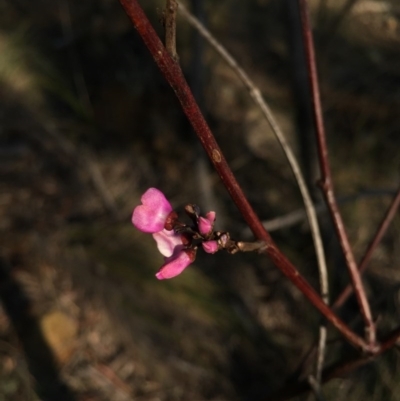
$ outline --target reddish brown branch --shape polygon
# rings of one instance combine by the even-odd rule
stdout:
[[[358,268],[351,248],[334,193],[332,178],[328,157],[328,153],[322,111],[315,56],[313,39],[310,20],[306,0],[298,0],[300,9],[303,38],[306,54],[310,88],[313,104],[313,114],[317,140],[319,161],[321,170],[321,186],[340,242],[349,272],[351,280],[360,308],[365,324],[366,336],[372,348],[376,341],[376,331],[370,308]]]
[[[373,252],[382,239],[395,215],[400,203],[400,188],[399,188],[380,225],[377,231],[369,245],[359,265],[360,272],[362,273],[366,268],[371,258]],[[348,285],[342,293],[338,297],[331,307],[335,310],[341,308],[353,291],[352,285]],[[393,332],[383,344],[381,344],[380,351],[386,350],[392,347],[399,340],[400,334],[400,328]],[[304,362],[298,370],[304,370],[303,368],[304,364],[314,358],[318,346],[315,343],[308,352]],[[352,364],[348,364],[346,368],[349,372]],[[305,381],[303,384],[305,391],[308,383]],[[358,367],[359,363],[355,363],[353,367],[354,368]],[[325,374],[326,381],[328,381],[327,375]],[[341,374],[344,374],[343,370]]]
[[[372,351],[371,347],[360,337],[356,334],[341,320],[331,310],[322,300],[318,294],[300,274],[291,262],[281,252],[263,227],[261,222],[248,202],[226,161],[222,152],[208,126],[189,88],[179,65],[169,54],[164,47],[140,6],[136,0],[119,0],[122,6],[146,45],[164,76],[175,92],[187,117],[229,193],[241,213],[254,234],[258,239],[266,243],[266,252],[274,263],[308,299],[343,335],[351,344],[364,350]]]
[[[379,349],[374,355],[365,355],[349,358],[341,361],[324,370],[322,374],[321,383],[325,383],[337,377],[344,377],[351,372],[368,363],[376,359],[377,357],[390,349],[400,341],[400,327],[398,327],[389,334],[386,339],[383,340]],[[285,388],[274,395],[268,397],[268,401],[280,401],[287,400],[300,395],[311,390],[308,380],[304,380],[296,384],[292,383]]]
[[[374,251],[381,241],[389,226],[395,215],[400,204],[400,187],[384,217],[377,231],[369,245],[362,259],[359,264],[359,268],[360,274],[364,272],[370,261]],[[335,310],[341,308],[353,291],[353,289],[349,284],[338,297],[332,306]]]

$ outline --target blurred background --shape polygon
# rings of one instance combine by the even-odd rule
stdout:
[[[217,210],[217,228],[230,232],[233,239],[252,240],[251,234],[204,155],[171,90],[165,82],[117,0],[0,0],[0,400],[124,401],[129,400],[260,400],[307,377],[315,365],[304,358],[318,335],[319,314],[264,256],[253,255],[199,254],[195,263],[176,279],[160,282],[153,277],[163,262],[150,235],[139,233],[130,223],[131,214],[147,187],[160,188],[178,211],[187,203],[198,203],[204,212]],[[357,261],[363,254],[398,187],[400,163],[400,5],[398,0],[310,0],[328,141],[336,193]],[[260,218],[266,221],[282,216],[298,216],[288,225],[280,220],[271,233],[281,249],[317,289],[318,277],[310,233],[302,211],[302,200],[281,148],[241,83],[220,57],[198,37],[181,16],[178,21],[178,48],[181,64],[203,111],[239,181]],[[315,183],[318,179],[295,2],[276,0],[195,0],[186,3],[238,60],[260,88],[300,160],[316,202],[322,201]],[[400,219],[397,215],[374,256],[364,280],[381,336],[400,324]],[[400,400],[400,357],[394,348],[373,363],[323,387],[324,400]],[[329,267],[331,295],[334,299],[349,281],[327,213],[319,208]],[[329,331],[328,365],[354,352],[334,330]],[[160,0],[141,1],[156,30],[162,35],[161,13],[165,3]],[[363,330],[356,303],[351,299],[340,314],[360,334]]]

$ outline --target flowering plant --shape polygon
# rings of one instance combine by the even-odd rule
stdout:
[[[165,257],[165,262],[156,276],[160,280],[174,277],[178,275],[195,260],[197,249],[197,243],[200,242],[205,252],[210,253],[218,252],[219,246],[217,242],[213,237],[213,228],[216,216],[215,212],[208,212],[205,217],[200,216],[196,205],[188,205],[185,209],[189,216],[192,218],[193,224],[189,226],[179,221],[176,213],[163,193],[155,188],[149,188],[141,198],[142,204],[136,207],[133,212],[132,219],[133,225],[142,232],[151,233],[157,244],[158,250]]]
[[[214,231],[214,225],[216,218],[216,214],[213,210],[201,217],[198,205],[190,204],[185,206],[185,211],[191,220],[192,224],[185,224],[178,219],[178,215],[173,209],[171,205],[162,192],[155,188],[149,188],[141,197],[142,204],[136,207],[133,212],[132,219],[133,225],[142,232],[151,233],[157,244],[158,250],[164,257],[164,262],[156,276],[159,280],[172,278],[180,274],[195,260],[199,243],[206,253],[213,254],[222,248],[232,254],[241,251],[261,251],[264,246],[263,242],[248,243],[242,242],[236,242],[230,239],[230,235],[226,232]]]
[[[314,206],[295,156],[290,148],[269,107],[263,99],[262,93],[233,58],[216,40],[181,4],[180,8],[187,19],[227,62],[232,67],[248,89],[251,96],[259,107],[279,141],[287,157],[300,188],[303,197],[316,251],[320,278],[321,297],[275,243],[251,206],[202,114],[181,70],[176,50],[176,22],[177,0],[168,0],[164,17],[166,38],[164,47],[140,6],[137,0],[119,0],[153,57],[160,70],[174,91],[180,102],[182,108],[230,195],[255,236],[263,241],[258,247],[259,252],[265,251],[275,265],[279,268],[318,310],[345,338],[351,344],[364,352],[357,358],[336,363],[322,374],[327,334],[325,325],[320,328],[315,376],[309,375],[306,381],[298,384],[298,391],[311,386],[317,398],[323,398],[321,393],[322,378],[327,380],[362,365],[397,344],[400,339],[400,327],[396,328],[385,340],[381,341],[377,338],[377,329],[361,276],[371,258],[373,252],[380,242],[400,204],[400,192],[399,189],[381,224],[366,251],[359,265],[357,264],[335,196],[320,97],[315,53],[309,11],[306,0],[300,0],[289,9],[298,14],[301,27],[308,78],[310,100],[309,104],[312,108],[321,176],[320,183],[344,257],[352,281],[330,308],[329,303],[329,294],[328,277],[324,249]],[[177,220],[169,222],[167,217],[161,230],[172,231],[169,236],[175,239],[171,263],[176,265],[175,275],[180,273],[187,265],[177,273],[178,257],[173,255],[196,250],[195,240],[200,241],[204,250],[211,252],[223,248],[233,253],[239,250],[257,250],[256,244],[248,244],[231,241],[228,233],[219,233],[208,227],[214,223],[214,218],[204,217],[205,221],[198,214],[194,213],[195,221],[193,227],[183,225]],[[363,338],[343,321],[334,310],[341,307],[353,291],[355,294],[364,323],[365,338]],[[299,84],[306,87],[302,77],[298,77]],[[299,66],[303,63],[301,57],[297,57]],[[191,204],[188,211],[197,212]],[[283,388],[281,394],[287,395],[287,389]],[[306,127],[307,132],[311,130],[311,125]],[[163,274],[164,265],[159,274]]]

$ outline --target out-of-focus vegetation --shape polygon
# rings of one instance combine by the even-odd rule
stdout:
[[[129,217],[142,192],[152,185],[164,191],[176,208],[193,201],[205,210],[218,210],[218,226],[239,239],[247,235],[244,223],[215,174],[206,163],[176,101],[123,12],[117,0],[88,1],[64,0],[0,0],[0,300],[0,399],[14,401],[37,400],[259,400],[283,386],[293,375],[317,335],[319,316],[265,257],[246,255],[199,255],[195,264],[174,280],[159,282],[153,277],[162,261],[151,238],[134,230]],[[311,1],[331,162],[338,196],[359,195],[340,205],[356,255],[360,257],[390,202],[399,180],[400,118],[400,6],[397,0],[355,1],[351,9],[341,14],[345,1]],[[301,208],[301,198],[283,155],[265,122],[232,72],[206,45],[203,60],[203,110],[250,201],[263,220]],[[279,0],[225,1],[204,1],[208,25],[220,41],[230,49],[261,88],[293,146],[298,147],[294,118],[296,108],[291,83],[291,55],[287,43],[288,21],[285,3]],[[400,220],[397,216],[376,253],[364,280],[382,334],[399,325]],[[322,389],[326,400],[400,400],[398,353],[394,350],[345,378],[334,380]],[[314,286],[318,281],[310,234],[305,223],[277,231],[273,237]],[[341,255],[326,215],[322,214],[333,298],[348,281]],[[193,33],[184,20],[178,20],[178,49],[184,70],[192,80]],[[163,1],[141,2],[161,35],[159,16]],[[348,323],[362,331],[355,303],[350,302],[341,314]],[[353,351],[337,342],[326,356],[332,362]],[[303,378],[314,367],[310,364],[301,374]],[[338,333],[330,332],[331,343],[338,339]]]

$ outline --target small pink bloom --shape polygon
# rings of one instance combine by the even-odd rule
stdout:
[[[214,223],[216,218],[216,212],[212,211],[211,211],[206,214],[206,218],[212,223]]]
[[[160,270],[155,276],[160,280],[172,278],[182,273],[184,269],[190,265],[194,261],[196,253],[196,249],[188,249],[186,250],[179,250],[169,258],[165,258],[166,263],[162,266]]]
[[[215,212],[208,212],[205,217],[199,217],[198,222],[199,230],[202,235],[206,235],[210,233],[212,231],[215,219]]]
[[[155,188],[150,188],[141,196],[142,205],[137,206],[133,211],[132,220],[133,225],[141,231],[148,233],[156,233],[164,229],[165,222],[168,216],[172,211],[172,207],[162,192]]]
[[[214,240],[205,241],[213,236],[213,229],[216,213],[212,212],[207,213],[205,217],[199,217],[199,211],[197,206],[193,205],[189,205],[186,210],[192,218],[196,218],[200,235],[189,227],[179,221],[176,213],[162,192],[155,188],[150,188],[142,195],[141,200],[142,204],[136,207],[133,212],[132,219],[133,225],[142,232],[153,234],[153,237],[157,244],[158,250],[164,257],[164,263],[156,275],[159,280],[172,278],[178,275],[195,260],[197,247],[193,247],[193,240],[202,240],[202,245],[205,252],[210,253],[214,253],[218,251],[220,243]],[[180,233],[175,233],[175,227]]]
[[[212,254],[217,252],[219,248],[217,241],[213,240],[212,241],[208,241],[202,242],[202,246],[204,251],[208,253]]]
[[[203,217],[199,217],[198,222],[198,224],[199,230],[202,235],[206,235],[211,232],[211,231],[213,227],[212,223],[207,219]]]
[[[169,231],[165,229],[161,231],[152,235],[157,244],[158,249],[161,254],[166,257],[171,257],[179,246],[182,250],[183,245],[182,238],[180,234],[175,234],[173,230]]]

